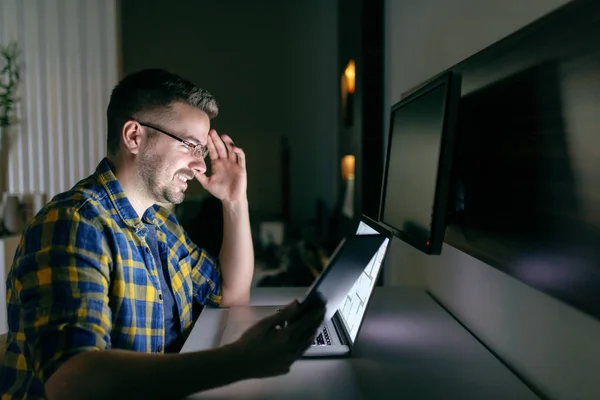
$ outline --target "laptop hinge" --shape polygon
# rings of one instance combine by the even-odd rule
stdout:
[[[351,342],[349,338],[349,336],[346,330],[345,326],[341,320],[341,317],[339,311],[337,311],[332,319],[332,322],[342,342],[342,344],[346,345],[351,346]]]

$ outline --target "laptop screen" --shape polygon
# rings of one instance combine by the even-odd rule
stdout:
[[[377,277],[383,261],[390,238],[386,238],[376,253],[368,264],[359,278],[352,287],[338,311],[351,340],[353,344],[356,337],[370,296],[376,283]],[[357,235],[374,234],[379,234],[377,231],[362,221],[361,220],[356,233]]]

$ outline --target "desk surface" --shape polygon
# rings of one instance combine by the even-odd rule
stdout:
[[[300,360],[293,364],[290,373],[282,377],[248,380],[194,395],[192,399],[217,399],[228,398],[259,399],[386,399],[393,398],[416,399],[498,399],[504,400],[537,399],[533,393],[429,296],[423,290],[407,288],[376,288],[352,356],[344,359]],[[207,308],[201,314],[182,351],[192,351],[218,347],[228,310]],[[304,288],[255,288],[252,294],[251,305],[280,305],[288,303],[305,292]]]

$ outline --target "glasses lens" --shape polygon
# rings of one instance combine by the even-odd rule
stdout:
[[[197,145],[194,150],[193,154],[195,157],[204,158],[206,157],[207,153],[207,149],[206,147],[201,145]]]

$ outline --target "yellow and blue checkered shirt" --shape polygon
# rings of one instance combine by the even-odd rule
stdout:
[[[188,334],[192,324],[192,307],[195,299],[199,304],[219,305],[221,298],[221,274],[215,259],[190,241],[172,213],[157,205],[147,210],[140,220],[122,189],[105,158],[92,176],[81,181],[68,192],[58,195],[31,221],[20,242],[7,281],[8,333],[4,364],[0,369],[0,399],[44,399],[44,383],[56,369],[71,356],[83,351],[115,348],[150,353],[162,353],[165,345],[164,314],[158,268],[145,238],[147,230],[143,222],[155,225],[159,245],[165,250],[173,294],[176,302],[182,336]]]

